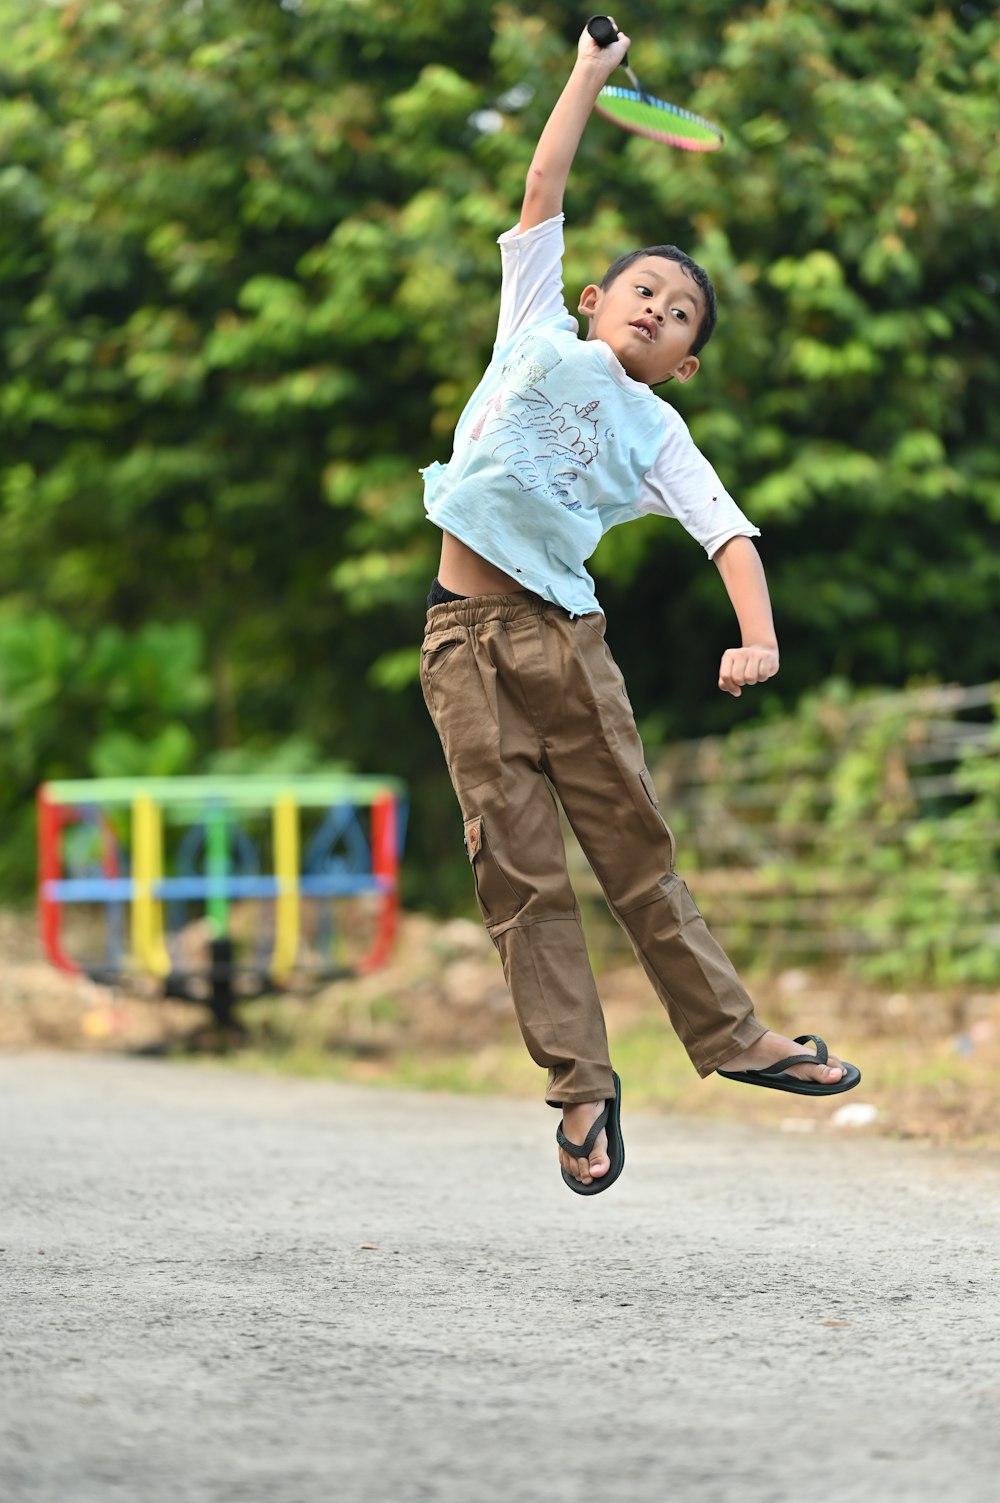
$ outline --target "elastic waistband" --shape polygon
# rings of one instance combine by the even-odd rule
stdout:
[[[436,605],[427,611],[427,630],[453,624],[460,624],[469,627],[496,620],[507,622],[553,612],[567,616],[562,607],[546,601],[530,591],[524,590],[506,594],[472,596]]]

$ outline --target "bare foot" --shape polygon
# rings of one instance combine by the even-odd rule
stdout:
[[[724,1062],[725,1070],[742,1070],[767,1068],[790,1056],[800,1055],[811,1052],[811,1046],[797,1044],[793,1039],[768,1031],[746,1051]],[[813,1080],[826,1085],[834,1084],[843,1078],[845,1072],[841,1062],[830,1054],[827,1066],[802,1064],[790,1067],[787,1073],[802,1079]]]
[[[606,1174],[610,1168],[606,1131],[600,1131],[588,1159],[572,1156],[560,1146],[559,1153],[560,1165],[569,1175],[586,1185]],[[582,1144],[595,1121],[603,1110],[606,1103],[602,1100],[597,1102],[563,1106],[563,1133],[573,1143]]]

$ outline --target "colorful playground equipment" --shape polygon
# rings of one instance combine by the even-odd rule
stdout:
[[[387,959],[397,927],[399,866],[407,811],[401,783],[391,779],[346,775],[285,777],[205,777],[98,779],[48,782],[38,790],[39,916],[46,956],[60,969],[106,983],[124,982],[137,975],[158,978],[166,995],[208,1003],[219,1022],[232,1023],[235,1002],[289,985],[373,970]],[[63,931],[71,927],[90,958],[71,957]],[[94,935],[103,930],[103,955],[93,955]],[[193,935],[201,939],[201,950],[192,961]]]

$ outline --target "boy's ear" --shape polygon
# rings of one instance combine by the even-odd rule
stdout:
[[[589,319],[593,317],[596,313],[603,295],[601,288],[594,284],[590,284],[582,290],[578,306],[578,312]]]
[[[700,367],[700,361],[696,355],[687,355],[672,373],[681,384],[685,383],[695,375]]]

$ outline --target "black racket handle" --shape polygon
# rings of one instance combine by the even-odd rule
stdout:
[[[598,15],[593,17],[588,21],[586,29],[599,47],[605,48],[617,40],[620,34],[610,17],[603,15]],[[629,66],[628,53],[622,61],[622,65],[629,74],[640,93],[642,92]]]
[[[619,32],[609,17],[604,15],[595,15],[588,21],[586,29],[598,46],[604,48],[610,45],[617,39]]]

